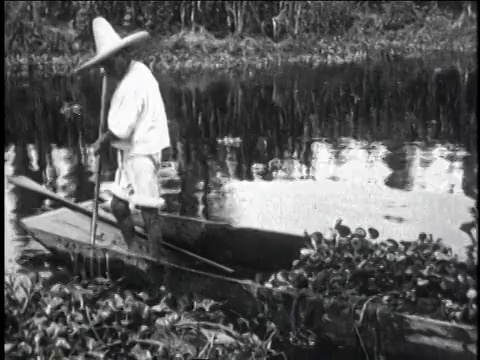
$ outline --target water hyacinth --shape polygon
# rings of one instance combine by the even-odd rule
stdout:
[[[229,322],[219,303],[206,299],[177,298],[162,288],[155,295],[125,289],[119,283],[100,278],[87,282],[74,281],[64,284],[47,285],[43,282],[33,282],[28,278],[5,276],[5,355],[10,359],[44,358],[73,359],[145,359],[206,358],[228,359],[236,358],[264,359],[276,354],[271,348],[272,339],[278,330],[264,320],[262,337],[253,333],[249,322],[245,319],[241,326]]]
[[[472,324],[477,324],[477,309],[476,300],[477,288],[476,257],[472,254],[476,248],[475,243],[468,247],[467,261],[461,262],[441,239],[434,240],[433,236],[421,233],[415,241],[398,241],[391,239],[380,241],[370,241],[379,238],[379,232],[370,226],[366,232],[361,226],[352,231],[339,220],[325,235],[319,232],[311,234],[305,233],[307,246],[301,251],[299,259],[294,261],[290,270],[275,274],[266,282],[266,286],[292,290],[306,289],[312,292],[338,299],[358,299],[363,297],[380,296],[383,304],[398,312],[413,313],[440,319]]]

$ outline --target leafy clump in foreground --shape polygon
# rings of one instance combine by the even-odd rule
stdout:
[[[216,302],[208,300],[192,301],[177,299],[162,289],[158,295],[153,296],[124,289],[119,284],[101,278],[90,282],[74,282],[49,286],[42,282],[35,283],[24,277],[6,276],[4,289],[5,305],[5,354],[11,359],[41,358],[70,359],[185,359],[198,358],[221,359],[263,359],[275,354],[270,348],[276,329],[272,324],[266,324],[265,341],[249,331],[243,333],[227,322],[226,317]]]
[[[352,231],[339,221],[329,234],[315,233],[306,236],[310,245],[301,251],[300,258],[294,261],[289,271],[282,271],[271,276],[266,285],[277,289],[292,290],[304,289],[310,292],[338,300],[343,299],[347,302],[353,302],[363,299],[376,299],[384,305],[398,312],[423,315],[438,319],[470,324],[476,324],[478,311],[476,302],[477,290],[477,245],[472,236],[472,244],[467,247],[467,260],[461,261],[452,253],[452,249],[444,244],[441,239],[435,240],[423,233],[413,242],[389,240],[373,242],[379,235],[375,229],[369,227],[368,232],[361,228]]]

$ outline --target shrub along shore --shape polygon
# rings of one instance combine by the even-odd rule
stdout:
[[[102,8],[76,9],[76,16],[65,29],[51,25],[33,26],[43,46],[25,41],[17,45],[21,36],[8,36],[13,30],[13,24],[6,24],[6,63],[7,73],[28,73],[29,68],[52,73],[68,73],[70,69],[92,55],[94,45],[88,29],[93,17],[99,15],[106,16],[120,33],[129,33],[135,28],[147,28],[151,33],[153,38],[136,49],[136,57],[158,72],[213,70],[229,70],[250,68],[265,69],[285,64],[302,64],[313,66],[324,64],[360,63],[368,61],[392,61],[403,58],[417,58],[431,55],[437,52],[476,53],[476,12],[464,4],[463,10],[455,12],[450,9],[442,9],[434,1],[429,5],[420,5],[416,2],[380,2],[376,5],[366,2],[319,2],[313,5],[306,2],[295,2],[290,5],[277,5],[279,13],[269,18],[264,14],[265,8],[254,9],[252,3],[245,0],[245,9],[233,1],[229,6],[239,7],[236,17],[231,19],[228,4],[225,19],[231,26],[221,30],[221,25],[212,26],[205,15],[208,11],[215,13],[214,9],[190,9],[190,23],[182,17],[182,24],[176,26],[173,16],[168,30],[155,29],[147,20],[146,9],[133,9],[125,4],[124,16],[108,16]],[[18,33],[25,37],[29,30],[26,25]],[[313,12],[321,18],[309,19],[307,14]],[[265,20],[253,21],[261,12]],[[139,20],[132,25],[132,11]],[[39,18],[43,14],[36,4]],[[46,14],[42,25],[50,20]],[[245,19],[242,23],[239,17],[242,13]],[[50,34],[56,29],[56,37]],[[51,7],[56,4],[44,4]],[[82,15],[82,22],[78,19]]]

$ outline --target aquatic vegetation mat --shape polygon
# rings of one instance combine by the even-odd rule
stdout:
[[[252,332],[231,324],[217,302],[205,299],[193,301],[175,297],[162,288],[153,295],[127,289],[118,282],[100,278],[89,281],[72,281],[66,284],[58,283],[51,286],[42,281],[35,282],[24,276],[5,275],[4,295],[5,301],[5,356],[10,359],[42,358],[51,359],[177,359],[207,358],[212,359],[264,359],[276,354],[270,347],[277,330],[273,324],[265,323],[262,339]]]
[[[393,312],[418,315],[430,318],[467,324],[477,324],[477,241],[472,237],[472,243],[468,246],[466,259],[461,261],[441,239],[434,240],[433,236],[423,233],[414,241],[398,241],[391,239],[376,241],[380,234],[373,228],[352,230],[340,221],[326,233],[305,234],[308,244],[301,252],[300,257],[292,263],[292,268],[273,274],[264,284],[268,287],[278,290],[293,291],[304,291],[310,294],[317,294],[338,304],[343,300],[348,304],[364,304],[363,311],[367,302],[374,302],[388,308]],[[465,226],[467,232],[473,230],[477,221]],[[360,305],[356,315],[362,312]]]

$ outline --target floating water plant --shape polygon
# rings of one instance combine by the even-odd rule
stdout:
[[[125,289],[119,283],[99,278],[89,282],[73,281],[67,284],[56,284],[50,287],[43,282],[33,282],[27,277],[5,276],[4,296],[5,300],[5,356],[10,359],[43,358],[74,359],[164,359],[205,358],[230,359],[235,358],[264,359],[276,353],[270,348],[277,329],[271,324],[266,324],[262,339],[248,329],[248,321],[243,321],[242,329],[230,323],[220,308],[220,304],[210,300],[176,298],[162,289],[155,296]]]
[[[476,249],[474,245],[467,247],[467,261],[461,261],[441,239],[436,239],[422,232],[415,241],[398,241],[391,239],[380,241],[371,241],[379,237],[377,229],[369,228],[367,232],[362,228],[357,228],[352,232],[338,220],[335,226],[325,235],[319,232],[305,234],[308,245],[301,252],[299,259],[294,261],[289,271],[282,271],[272,275],[265,285],[274,288],[288,290],[307,290],[312,293],[337,299],[349,300],[372,297],[380,297],[382,302],[396,312],[417,314],[439,319],[471,324],[476,324],[478,308],[475,301],[477,294]]]

